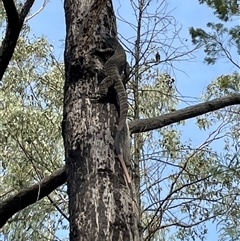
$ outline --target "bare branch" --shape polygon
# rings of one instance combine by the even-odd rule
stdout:
[[[10,217],[19,211],[30,205],[43,198],[49,194],[59,186],[65,183],[67,178],[65,168],[61,168],[49,177],[44,178],[41,182],[23,190],[22,190],[14,196],[7,199],[0,204],[0,214],[1,218],[0,223],[0,228],[4,225]],[[232,94],[232,95],[203,103],[170,113],[164,115],[156,118],[137,120],[130,122],[130,128],[132,133],[147,131],[163,127],[176,122],[182,120],[190,118],[222,108],[226,107],[231,105],[240,104],[240,94]]]
[[[47,197],[52,204],[64,218],[69,221],[69,218],[67,216],[58,206],[50,196],[47,196]]]
[[[29,13],[30,9],[32,6],[35,0],[27,0],[22,9],[20,13],[20,20],[23,24],[25,17],[26,19],[27,14]]]
[[[44,9],[46,5],[49,0],[44,0],[42,6],[34,13],[30,16],[25,19],[25,23],[34,17],[38,14]]]
[[[177,122],[195,117],[200,115],[220,109],[229,106],[233,105],[240,104],[240,94],[235,93],[225,97],[219,98],[199,104],[192,106],[163,115],[158,117],[145,119],[134,120],[129,123],[129,126],[131,133],[135,133],[144,132],[164,127]]]
[[[11,197],[8,198],[1,203],[0,204],[0,229],[6,223],[9,218],[19,211],[32,204],[48,195],[54,190],[58,187],[66,182],[67,176],[65,170],[65,168],[61,168],[56,171],[56,172],[49,176],[44,178],[41,182],[30,187],[24,189],[19,192],[15,195]]]

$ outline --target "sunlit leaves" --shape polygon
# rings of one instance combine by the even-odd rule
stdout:
[[[172,98],[171,98],[175,90],[172,82],[172,78],[167,74],[166,73],[162,74],[160,72],[157,76],[152,76],[151,73],[145,75],[148,79],[153,77],[154,80],[150,82],[145,84],[145,83],[141,85],[139,92],[141,93],[139,94],[140,100],[140,105],[141,115],[143,118],[152,117],[158,116],[159,114],[168,112],[175,107],[177,101]]]
[[[64,153],[61,132],[62,106],[63,98],[63,77],[64,73],[63,64],[58,62],[54,57],[52,51],[52,47],[45,38],[41,37],[29,39],[29,28],[26,26],[23,30],[18,42],[14,55],[3,78],[0,83],[0,99],[1,103],[0,114],[0,167],[1,189],[0,199],[4,199],[19,190],[39,181],[45,176],[50,174],[63,165]],[[45,198],[38,203],[25,209],[14,216],[10,223],[4,227],[3,234],[7,240],[37,240],[44,239],[43,235],[48,240],[53,240],[55,231],[59,228],[57,225],[55,209],[48,199]],[[53,200],[58,200],[63,201],[57,196],[52,196]],[[66,201],[62,205],[66,211]],[[18,219],[26,220],[19,222]]]
[[[207,86],[207,90],[203,97],[204,99],[209,100],[213,98],[217,98],[229,94],[238,92],[240,89],[240,76],[238,72],[234,72],[231,74],[221,75],[214,80]]]

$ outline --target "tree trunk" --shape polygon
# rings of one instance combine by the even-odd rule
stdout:
[[[132,197],[131,193],[126,183],[123,170],[118,159],[114,154],[113,139],[115,133],[118,116],[116,106],[116,95],[112,95],[103,102],[97,100],[94,96],[99,85],[100,71],[109,56],[100,57],[95,54],[95,49],[107,48],[102,35],[109,34],[114,37],[117,37],[116,22],[113,10],[112,2],[108,0],[65,0],[66,25],[67,29],[65,55],[65,64],[66,78],[64,90],[63,136],[64,138],[68,192],[69,198],[70,230],[70,241],[82,240],[105,240],[131,240],[141,240],[139,232],[139,214],[135,207],[133,210],[133,199],[137,200],[136,196]]]

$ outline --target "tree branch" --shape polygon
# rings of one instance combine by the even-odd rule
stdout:
[[[33,4],[35,0],[27,0],[24,5],[20,13],[20,21],[23,23],[25,19],[25,18],[29,12],[31,7],[32,7]]]
[[[219,98],[199,104],[193,106],[187,107],[183,109],[175,111],[171,113],[168,113],[158,117],[153,118],[145,119],[134,120],[129,123],[130,132],[133,133],[145,132],[148,131],[164,127],[177,122],[195,117],[213,111],[229,106],[233,105],[240,104],[240,94],[232,94],[230,95],[225,97]]]
[[[44,1],[41,7],[34,13],[30,16],[25,19],[25,23],[34,17],[38,14],[44,9],[46,5],[49,0],[44,0]]]
[[[7,15],[7,20],[8,24],[10,27],[15,25],[15,24],[19,22],[19,18],[17,10],[15,4],[13,0],[3,0],[3,4]]]
[[[214,100],[199,104],[169,113],[155,118],[135,120],[130,122],[129,125],[132,134],[133,133],[144,132],[160,128],[177,122],[183,120],[191,118],[222,108],[232,105],[240,104],[240,94],[233,94],[226,97],[219,98]],[[5,224],[10,217],[19,211],[41,199],[50,194],[54,190],[58,187],[66,182],[67,176],[65,170],[65,166],[57,171],[53,174],[45,178],[38,184],[36,184],[28,188],[22,190],[12,197],[9,198],[0,203],[0,228]]]
[[[2,46],[0,48],[0,80],[1,80],[6,69],[11,59],[15,49],[19,35],[23,25],[24,21],[25,18],[33,4],[35,0],[27,0],[24,5],[19,15],[13,0],[3,0],[4,7],[6,11],[7,17],[7,24],[6,33],[4,38],[2,42]]]
[[[24,189],[20,191],[15,195],[13,196],[8,198],[1,203],[0,204],[0,229],[6,223],[9,218],[19,211],[32,204],[48,195],[54,190],[58,187],[66,182],[67,176],[65,170],[65,168],[60,168],[62,169],[59,169],[53,174],[49,176],[44,178],[41,182],[30,187]]]

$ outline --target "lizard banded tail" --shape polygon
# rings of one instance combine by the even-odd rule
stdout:
[[[115,151],[120,161],[128,182],[131,185],[131,179],[126,166],[125,161],[123,157],[123,152],[126,152],[125,148],[129,148],[129,146],[126,147],[123,142],[125,133],[125,129],[129,130],[125,128],[126,124],[128,109],[127,96],[125,88],[123,83],[122,74],[124,71],[127,75],[127,67],[126,54],[123,48],[119,42],[115,40],[113,45],[115,46],[115,51],[113,55],[108,59],[103,68],[103,72],[106,76],[103,80],[100,86],[100,90],[107,90],[108,87],[113,86],[116,92],[119,108],[119,121],[117,129],[114,140],[114,145]],[[105,50],[106,52],[110,50]]]
[[[129,140],[129,131],[127,123],[128,106],[126,89],[122,81],[128,78],[129,68],[128,64],[126,60],[126,54],[123,48],[120,43],[117,43],[116,49],[112,57],[110,57],[104,66],[103,71],[107,77],[103,81],[103,83],[106,87],[106,82],[109,88],[112,84],[116,92],[119,108],[119,120],[114,140],[114,148],[122,167],[127,180],[127,184],[130,189],[131,196],[132,198],[132,202],[133,212],[137,211],[136,205],[134,200],[134,196],[131,178],[129,174],[128,169],[126,165],[126,161],[129,165],[130,161],[130,154],[128,151],[130,147]],[[126,74],[124,79],[122,75],[123,71]]]
[[[116,81],[114,87],[115,91],[116,91],[119,104],[120,113],[119,116],[119,122],[117,128],[117,129],[114,140],[114,145],[116,153],[119,157],[120,154],[122,154],[123,148],[120,148],[121,144],[121,135],[124,135],[124,128],[126,124],[128,110],[127,95],[123,84],[121,79],[121,81]]]

